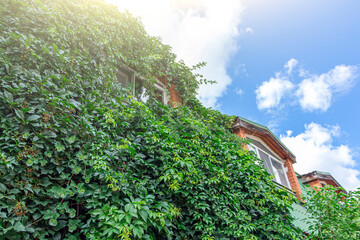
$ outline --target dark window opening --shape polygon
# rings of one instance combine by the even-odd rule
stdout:
[[[118,81],[123,88],[128,88],[132,83],[131,78],[132,74],[131,73],[121,69],[122,70],[120,70],[116,73],[116,77]]]
[[[139,76],[136,76],[135,72],[126,68],[120,68],[116,74],[115,74],[118,81],[123,88],[130,90],[132,94],[137,101],[141,101],[146,103],[150,99],[157,100],[164,104],[167,104],[166,92],[163,87],[159,81],[155,82],[151,82]],[[152,87],[153,85],[153,90],[148,90]]]

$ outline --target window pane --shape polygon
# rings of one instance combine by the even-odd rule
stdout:
[[[128,86],[132,83],[131,82],[130,74],[126,73],[123,71],[119,70],[116,74],[116,77],[122,87],[125,88],[130,87]]]
[[[253,145],[260,149],[264,152],[273,157],[275,157],[274,155],[268,148],[258,141],[251,138],[248,139],[251,139]]]
[[[259,157],[256,151],[256,148],[252,145],[248,145],[248,150],[254,152],[257,157]],[[258,165],[261,165],[263,161],[259,160],[257,160],[254,162]]]
[[[249,151],[253,151],[256,155],[256,150],[255,149],[252,145],[248,145]]]
[[[274,159],[271,159],[273,167],[274,167],[275,174],[278,182],[285,186],[289,187],[288,185],[286,173],[285,172],[282,163]]]
[[[258,149],[259,154],[259,158],[263,160],[265,168],[266,168],[271,175],[274,175],[274,172],[271,165],[269,155],[262,151],[263,150]]]

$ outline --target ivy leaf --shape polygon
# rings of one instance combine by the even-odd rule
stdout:
[[[59,52],[58,46],[54,43],[53,42],[52,46],[56,53],[60,53]]]
[[[57,220],[55,219],[50,219],[49,221],[49,225],[54,226],[58,225],[57,224]]]
[[[77,167],[74,167],[72,172],[75,174],[76,174],[80,173],[81,169],[79,166],[75,166]]]
[[[55,214],[55,213],[49,210],[44,214],[43,219],[46,219],[44,220],[52,218]]]
[[[125,217],[126,220],[129,225],[131,222],[131,215],[129,214],[128,213]]]
[[[54,228],[57,232],[58,231],[63,228],[66,227],[67,223],[67,221],[61,220],[59,220],[56,227]]]
[[[22,120],[24,120],[24,113],[22,111],[18,109],[14,109],[17,116]]]
[[[144,230],[141,228],[137,227],[133,227],[134,238],[135,237],[137,237],[141,238],[142,234],[143,236]]]
[[[34,162],[33,159],[28,159],[26,162],[27,167],[28,166],[32,166]]]
[[[43,186],[47,187],[53,183],[48,179],[50,178],[43,178],[40,184]]]
[[[40,213],[36,213],[32,215],[33,219],[36,220],[40,218],[41,216],[41,214]]]
[[[69,216],[71,217],[69,218],[74,218],[76,214],[76,210],[75,209],[71,209],[70,212]]]
[[[141,210],[140,213],[140,215],[145,222],[147,221],[148,215],[147,211],[143,210]]]
[[[7,214],[4,212],[0,212],[0,218],[4,218],[3,219],[7,218]]]
[[[31,227],[27,227],[26,230],[28,233],[34,233],[35,231],[35,229]]]
[[[80,220],[76,220],[70,219],[67,225],[69,228],[69,232],[72,232],[76,230],[77,228],[77,224],[79,221]]]
[[[57,136],[57,134],[51,131],[48,130],[43,133],[44,137],[49,138],[56,138]]]
[[[133,207],[131,203],[129,203],[125,205],[125,212],[130,212],[130,211]]]
[[[76,136],[74,135],[72,136],[68,138],[67,137],[67,141],[71,144],[75,142],[76,138]]]
[[[64,151],[65,149],[64,145],[60,144],[62,143],[57,142],[55,145],[57,151],[60,152]]]
[[[42,117],[38,115],[32,115],[28,117],[27,120],[28,121],[34,121]]]
[[[13,99],[13,95],[9,92],[8,91],[4,91],[5,99],[9,101],[9,102],[13,102],[14,100]]]
[[[75,100],[74,99],[70,99],[69,101],[68,99],[68,103],[69,103],[75,108],[76,108],[80,109],[81,104]]]
[[[18,232],[22,232],[25,231],[25,226],[20,222],[16,222],[14,226],[14,230]]]
[[[6,189],[7,190],[6,186],[2,183],[0,183],[0,191],[4,193],[5,193]]]

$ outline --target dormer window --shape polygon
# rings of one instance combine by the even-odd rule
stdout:
[[[119,68],[118,72],[115,74],[118,81],[123,88],[130,90],[135,98],[139,101],[147,102],[151,91],[148,91],[145,85],[146,81],[150,80],[145,79],[136,73],[135,71],[128,67]],[[168,100],[165,86],[158,80],[153,84],[154,90],[151,94],[153,94],[153,98],[158,100],[164,104],[167,104]]]
[[[249,150],[255,152],[255,153],[263,162],[264,166],[270,175],[274,176],[274,180],[280,184],[288,188],[290,188],[290,186],[284,166],[282,161],[271,151],[263,144],[259,141],[252,139],[251,138],[252,142],[249,146]]]

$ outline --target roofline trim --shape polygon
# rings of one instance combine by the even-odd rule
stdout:
[[[300,175],[300,180],[301,178],[301,177],[309,174],[316,173],[317,177],[317,179],[322,179],[327,180],[323,178],[319,175],[319,174],[331,177],[333,181],[337,184],[338,184],[338,186],[345,190],[346,193],[348,191],[343,187],[342,186],[329,172],[324,172],[315,170],[315,171],[310,172],[306,174]],[[310,179],[312,180],[307,180],[303,182],[305,184],[312,181],[317,180],[315,179]]]
[[[272,139],[276,142],[293,157],[293,163],[296,163],[296,157],[281,141],[266,127],[262,125],[246,119],[241,117],[237,116],[235,120],[234,124],[232,127],[233,129],[242,127],[241,125],[241,121],[245,122],[263,130],[265,130]]]

